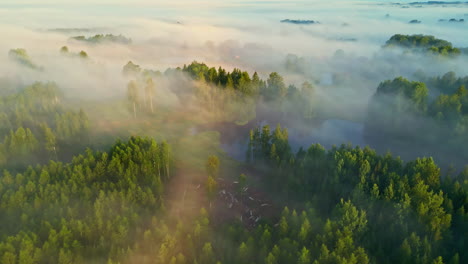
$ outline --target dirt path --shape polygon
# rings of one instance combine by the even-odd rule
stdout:
[[[202,172],[185,167],[183,163],[179,163],[176,167],[177,169],[176,173],[166,186],[166,208],[170,219],[176,219],[190,222],[198,217],[201,208],[207,209],[210,213],[213,223],[217,225],[232,222],[237,220],[242,222],[246,228],[252,229],[265,219],[273,219],[282,208],[274,203],[269,194],[265,193],[261,189],[251,186],[247,186],[244,190],[241,195],[238,182],[231,178],[225,178],[221,176],[217,179],[218,185],[218,193],[216,199],[210,204],[207,198],[205,187],[206,179],[206,175]]]
[[[180,163],[176,165],[175,174],[166,186],[166,190],[165,203],[169,218],[191,221],[191,220],[198,216],[201,208],[206,206],[207,202],[205,192],[203,180],[205,176],[201,173],[186,167]]]

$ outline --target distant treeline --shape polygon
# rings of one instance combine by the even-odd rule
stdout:
[[[426,35],[406,35],[396,34],[389,39],[384,46],[385,48],[396,47],[407,49],[411,51],[415,51],[419,52],[424,51],[433,54],[445,56],[456,56],[461,54],[461,50],[459,48],[453,47],[451,43],[445,40],[435,38],[434,36]]]
[[[81,41],[91,43],[97,44],[98,43],[107,43],[105,42],[124,44],[131,44],[132,40],[122,35],[116,35],[110,34],[102,35],[104,34],[100,34],[86,38],[85,36],[77,36],[70,38],[73,40]]]
[[[205,101],[207,106],[216,103],[224,102],[223,107],[224,111],[231,108],[233,112],[241,109],[252,109],[248,111],[255,111],[256,103],[263,103],[270,104],[274,107],[274,111],[285,113],[305,119],[311,119],[316,116],[315,95],[315,90],[312,84],[306,81],[299,87],[292,85],[287,86],[282,76],[276,72],[271,73],[266,80],[262,80],[256,71],[251,76],[248,72],[235,68],[230,72],[221,67],[217,68],[208,66],[203,63],[195,62],[185,65],[181,68],[171,69],[167,69],[164,73],[141,69],[139,65],[129,62],[123,67],[123,73],[135,79],[130,82],[128,86],[128,97],[131,104],[140,105],[146,101],[141,102],[141,90],[143,90],[144,98],[148,97],[148,91],[152,91],[152,83],[157,86],[154,80],[163,75],[167,77],[176,76],[179,74],[186,74],[193,79],[199,82],[201,85],[196,86],[196,94],[198,98]],[[132,106],[131,109],[139,109]]]
[[[320,23],[320,22],[312,20],[299,20],[289,19],[285,19],[280,21],[282,23],[286,23],[302,25],[321,24]]]

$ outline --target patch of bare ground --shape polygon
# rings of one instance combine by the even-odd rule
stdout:
[[[274,202],[274,200],[270,198],[272,194],[267,193],[258,188],[250,186],[245,187],[241,193],[239,189],[239,183],[235,180],[228,178],[219,177],[217,180],[218,184],[218,192],[216,198],[210,203],[207,197],[206,188],[206,174],[202,172],[185,167],[180,163],[175,174],[166,186],[166,207],[168,215],[170,219],[178,219],[184,221],[190,221],[196,218],[199,214],[201,208],[207,209],[210,213],[212,224],[219,225],[240,221],[247,228],[252,229],[260,223],[262,219],[274,219],[283,208]]]
[[[174,219],[179,219],[184,221],[193,219],[198,216],[201,208],[206,206],[208,203],[206,196],[205,185],[204,186],[205,175],[201,172],[185,167],[181,164],[176,165],[176,172],[166,186],[165,204],[169,218]]]
[[[273,219],[280,209],[278,206],[273,203],[268,194],[258,189],[251,187],[245,187],[242,192],[239,189],[239,182],[220,178],[218,181],[218,195],[213,207],[212,215],[213,219],[216,224],[221,224],[225,222],[229,222],[235,219],[240,221],[244,226],[250,229],[255,227],[263,219]]]

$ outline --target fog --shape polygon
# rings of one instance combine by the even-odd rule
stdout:
[[[38,215],[23,213],[17,205],[31,203],[24,212],[41,212],[42,200],[25,198],[30,194],[51,192],[47,182],[64,181],[64,193],[86,193],[86,201],[71,201],[79,205],[85,202],[97,212],[76,212],[92,222],[95,231],[93,213],[101,220],[99,212],[107,203],[98,203],[106,186],[121,186],[120,179],[101,177],[119,170],[129,184],[128,190],[109,192],[111,205],[122,200],[123,207],[110,214],[125,225],[115,227],[110,220],[106,222],[108,235],[130,243],[104,252],[96,252],[106,237],[98,233],[90,235],[96,242],[80,241],[93,254],[113,254],[129,263],[170,263],[165,258],[176,244],[183,248],[221,234],[217,228],[232,222],[245,227],[245,236],[257,227],[272,225],[264,237],[271,239],[276,229],[282,207],[291,205],[296,218],[304,204],[330,206],[338,187],[350,190],[326,171],[342,170],[341,162],[312,161],[310,179],[292,179],[301,168],[291,154],[317,143],[328,149],[343,145],[373,148],[379,154],[391,153],[406,162],[424,156],[432,156],[444,172],[453,164],[459,172],[468,162],[468,152],[464,148],[462,133],[468,131],[468,117],[453,131],[431,116],[415,112],[393,113],[394,94],[383,100],[375,100],[377,89],[382,82],[402,76],[412,81],[421,81],[421,77],[434,78],[453,71],[458,77],[468,76],[467,54],[451,57],[382,46],[395,34],[423,34],[450,41],[456,48],[468,48],[466,22],[438,21],[442,19],[468,19],[468,3],[446,4],[414,3],[410,0],[395,2],[383,0],[237,0],[0,0],[0,99],[4,98],[11,117],[0,112],[0,121],[16,122],[27,129],[20,141],[36,133],[41,150],[34,152],[48,154],[33,161],[52,164],[34,175],[32,162],[3,154],[16,147],[11,123],[0,128],[10,135],[10,146],[0,142],[0,162],[31,165],[27,173],[39,183],[20,186],[18,194],[8,191],[14,178],[1,175],[0,192],[4,192],[2,204],[10,206],[0,218],[18,230],[40,225],[38,242],[46,239],[46,231],[66,219],[54,219],[44,224]],[[278,152],[287,152],[284,160],[275,160],[276,146],[263,138],[256,143],[269,149],[258,161],[246,162],[250,132],[267,124],[273,131],[278,124],[287,129],[288,142],[278,141]],[[228,86],[229,81],[209,82],[207,76],[180,70],[194,61],[229,71],[237,69],[258,75],[266,83],[250,81],[241,91],[241,82]],[[405,232],[419,216],[410,210],[443,212],[415,203],[423,198],[416,197],[409,206],[406,199],[391,204],[391,215],[385,216],[386,210],[374,196],[370,201],[369,220],[378,216],[389,223],[403,212],[408,215],[394,223],[410,220]],[[36,107],[33,96],[7,97],[36,82],[55,82],[64,95],[59,104],[54,90],[48,100],[52,112],[24,113]],[[152,167],[132,162],[129,157],[141,150],[137,145],[118,143],[114,149],[108,150],[119,139],[126,141],[130,136],[149,137],[168,145],[148,143],[153,161],[147,161]],[[351,157],[362,175],[369,174],[369,181],[391,181],[388,189],[379,183],[381,198],[395,183],[409,179],[392,173],[385,179],[371,170],[367,157]],[[92,194],[88,186],[75,186],[58,177],[60,170],[71,171],[74,165],[61,165],[71,161],[76,164],[76,179],[86,178],[100,194]],[[334,212],[325,218],[303,223],[301,228],[321,239],[319,226],[335,219]],[[266,81],[273,71],[283,76],[285,86],[277,93]],[[140,166],[151,171],[152,186],[136,186]],[[219,237],[214,248],[231,248],[236,255],[242,248],[226,237]],[[81,41],[73,37],[91,38],[98,34],[120,36],[126,41]],[[430,186],[427,200],[432,204],[442,203],[442,195]],[[40,114],[47,120],[32,132],[27,126]],[[18,241],[20,262],[28,262],[23,248],[29,247],[27,242]],[[378,228],[365,233],[377,232],[384,242],[393,229]],[[65,245],[56,255],[77,250],[76,240]],[[396,103],[403,109],[413,109],[414,102],[405,99]],[[69,202],[54,192],[47,199],[58,199],[56,207]],[[107,163],[107,154],[98,153],[92,158],[88,148],[116,155]],[[317,21],[309,24],[280,22],[285,19]],[[443,92],[433,87],[428,87],[431,100]],[[93,259],[84,254],[81,262],[100,263],[107,260]],[[295,201],[295,191],[304,193],[305,201]],[[140,218],[127,212],[138,212],[140,206],[146,208]],[[73,219],[72,208],[58,208]],[[438,217],[427,215],[439,222],[429,222],[432,228],[442,222]],[[314,195],[308,190],[332,187]],[[378,162],[375,172],[388,170]],[[68,229],[54,230],[65,238]],[[15,184],[21,185],[24,177],[18,174]],[[44,209],[44,216],[55,218],[54,214]],[[400,250],[397,244],[389,240],[388,246]],[[151,204],[138,204],[145,199],[153,199]],[[151,197],[152,190],[157,188],[158,198]],[[351,199],[364,194],[352,191]],[[289,243],[289,238],[280,240],[278,245]],[[345,228],[343,233],[353,233],[357,230]],[[240,174],[247,177],[242,187]],[[376,255],[393,255],[379,250]],[[406,182],[410,194],[416,191]],[[404,115],[400,120],[392,120],[398,114]],[[445,194],[459,204],[457,197]],[[135,64],[138,71],[127,70]],[[44,249],[59,246],[45,244]],[[331,159],[340,157],[330,152]],[[298,186],[304,183],[318,186]],[[21,223],[9,220],[21,218]],[[4,240],[15,241],[6,235]]]
[[[439,22],[438,19],[465,18],[468,5],[408,5],[408,0],[397,4],[386,1],[270,1],[147,1],[91,1],[62,1],[4,0],[0,5],[0,31],[5,35],[0,45],[0,77],[13,80],[19,86],[39,81],[55,81],[71,99],[106,100],[112,98],[125,98],[128,79],[122,75],[122,67],[130,60],[145,69],[164,71],[168,68],[180,67],[193,61],[203,62],[210,66],[221,66],[229,70],[239,68],[250,73],[258,72],[264,80],[274,70],[285,77],[286,84],[294,84],[299,87],[305,80],[314,84],[320,113],[325,121],[319,124],[288,123],[292,143],[305,146],[318,142],[327,146],[349,143],[362,146],[367,144],[363,138],[362,123],[366,118],[368,102],[380,82],[400,76],[415,80],[415,72],[422,71],[428,76],[438,76],[452,70],[459,76],[468,75],[466,57],[462,56],[456,59],[438,59],[420,55],[402,56],[403,50],[382,51],[382,46],[393,34],[426,34],[450,41],[456,47],[468,47],[464,23]],[[71,40],[72,36],[83,35],[88,37],[97,34],[120,34],[133,40],[129,45],[112,43],[92,44]],[[15,48],[25,48],[34,63],[44,68],[40,71],[27,68],[8,58],[8,51]],[[160,87],[159,102],[181,107],[177,92],[169,88],[171,80],[165,80],[166,84]],[[297,25],[279,22],[284,19],[308,19],[321,22],[313,25]],[[73,55],[84,50],[90,58],[84,60],[74,56],[63,56],[58,50],[66,45]],[[263,116],[257,116],[255,123],[268,122],[272,127],[282,119],[263,120]],[[382,151],[388,150],[405,157],[406,150],[383,146]],[[412,19],[420,20],[421,24],[409,24]],[[287,63],[293,61],[293,69]]]

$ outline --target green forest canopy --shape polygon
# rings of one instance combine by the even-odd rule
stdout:
[[[408,35],[396,34],[389,39],[384,46],[386,48],[394,47],[398,47],[414,51],[422,51],[445,56],[455,56],[461,54],[460,48],[453,47],[451,43],[445,40],[435,38],[434,36],[426,35]]]
[[[275,203],[284,210],[275,211],[273,217],[258,219],[256,227],[247,226],[237,219],[219,223],[210,205],[218,198],[218,184],[224,176],[223,164],[225,157],[209,156],[206,165],[206,188],[196,188],[209,198],[210,203],[201,203],[198,217],[173,219],[167,207],[167,185],[173,181],[176,168],[172,148],[167,142],[134,136],[125,141],[118,141],[104,151],[86,149],[90,130],[99,129],[92,124],[83,110],[71,108],[55,83],[36,83],[0,97],[1,174],[0,184],[0,263],[213,263],[299,263],[304,264],[341,263],[465,263],[467,259],[466,240],[468,236],[468,170],[443,174],[432,158],[420,158],[406,162],[389,154],[380,156],[373,149],[342,145],[328,150],[317,144],[293,152],[287,129],[278,125],[274,130],[267,126],[250,131],[246,161],[236,165],[254,174],[264,175],[257,179],[262,190],[277,197]],[[386,107],[390,116],[368,118],[370,127],[380,121],[387,124],[388,134],[405,126],[404,116],[422,116],[448,127],[464,140],[468,100],[466,89],[461,85],[464,81],[450,74],[444,77],[415,82],[400,78],[382,82],[377,89],[369,107]],[[282,76],[272,72],[266,81],[239,69],[230,72],[195,62],[182,68],[166,71],[166,75],[185,73],[200,83],[227,93],[226,103],[235,98],[241,102],[247,98],[262,99],[287,111],[288,103],[302,105],[302,100],[313,97],[314,87],[306,81],[301,88],[286,85]],[[139,121],[156,122],[157,112],[142,103],[137,93],[144,89],[146,97],[155,94],[153,79],[161,73],[145,72],[136,64],[128,63],[123,73],[136,78],[129,83],[129,99],[134,103],[132,111],[148,111],[136,118],[135,125]],[[250,187],[249,174],[238,178],[243,186],[237,198],[251,199],[241,191]],[[308,107],[293,109],[305,115],[313,111]],[[74,156],[68,162],[59,159],[64,155]],[[431,97],[431,87],[436,87],[438,94]],[[178,189],[178,196],[185,197],[184,191]],[[183,133],[181,141],[190,135]]]

